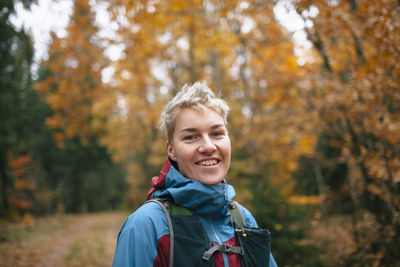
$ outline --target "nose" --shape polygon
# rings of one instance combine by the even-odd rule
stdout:
[[[208,154],[212,153],[217,149],[215,145],[212,141],[207,135],[206,137],[204,137],[201,144],[200,143],[199,151],[200,153],[204,153]]]

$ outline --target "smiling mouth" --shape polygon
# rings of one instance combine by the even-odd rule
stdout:
[[[221,161],[219,160],[206,160],[204,161],[200,161],[196,163],[196,165],[203,166],[212,166],[216,165]]]

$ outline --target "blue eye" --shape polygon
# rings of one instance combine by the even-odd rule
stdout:
[[[221,131],[217,131],[219,132],[214,132],[212,135],[216,137],[220,137],[224,135],[225,134]]]
[[[183,140],[190,140],[188,141],[193,140],[195,139],[195,136],[193,135],[186,135],[188,136],[184,136]]]

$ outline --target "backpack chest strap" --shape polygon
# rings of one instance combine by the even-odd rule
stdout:
[[[218,251],[221,252],[228,253],[232,253],[242,255],[244,254],[244,252],[242,248],[237,246],[233,246],[228,244],[214,244],[209,250],[205,251],[202,257],[203,259],[208,261],[214,253]]]

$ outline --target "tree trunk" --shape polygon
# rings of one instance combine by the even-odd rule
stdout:
[[[321,211],[323,216],[325,216],[327,215],[327,211],[325,199],[326,187],[324,182],[323,179],[320,163],[316,162],[315,161],[314,167],[314,171],[316,176],[316,180],[317,180],[319,194],[322,199],[322,200],[320,204]]]

